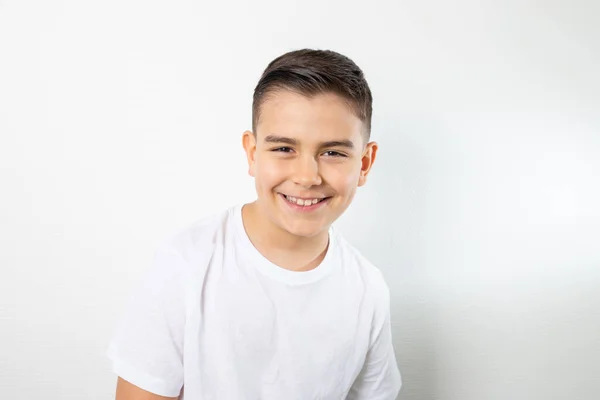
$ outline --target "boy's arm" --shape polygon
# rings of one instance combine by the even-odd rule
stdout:
[[[369,349],[362,369],[347,396],[347,400],[395,400],[400,390],[402,383],[400,372],[398,368],[393,346],[390,318],[389,291],[386,286],[382,294],[381,302],[376,313],[375,321],[379,321],[374,328],[375,338]]]
[[[168,397],[160,396],[144,390],[134,385],[119,377],[117,383],[116,396],[115,400],[175,400],[179,397]]]
[[[187,264],[176,250],[168,246],[160,246],[156,252],[152,265],[147,269],[132,295],[108,349],[108,355],[112,362],[112,370],[119,378],[117,396],[118,400],[160,399],[177,398],[183,386],[183,359],[185,316],[186,280],[189,282]]]

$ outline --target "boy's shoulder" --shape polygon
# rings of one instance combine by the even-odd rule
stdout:
[[[367,304],[371,305],[377,327],[382,325],[390,309],[390,291],[387,283],[381,270],[368,260],[357,248],[350,244],[347,240],[340,238],[340,245],[343,249],[344,259],[344,269],[350,269],[357,272],[361,288],[358,290],[365,295],[364,299],[367,299]]]
[[[175,231],[162,240],[159,248],[167,250],[177,254],[184,260],[193,264],[198,265],[199,258],[205,258],[210,256],[218,243],[223,240],[223,237],[227,231],[235,206],[233,206],[201,218]]]
[[[389,296],[389,289],[381,270],[376,266],[360,251],[340,234],[336,232],[336,239],[342,254],[342,261],[345,265],[343,266],[348,269],[352,269],[358,273],[362,281],[368,289],[378,297],[383,297],[382,301]]]

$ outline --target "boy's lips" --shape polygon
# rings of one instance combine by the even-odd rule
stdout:
[[[284,202],[284,203],[295,211],[307,212],[316,210],[320,208],[326,204],[332,198],[327,196],[305,197],[295,197],[279,193],[280,196]]]
[[[298,196],[290,194],[282,193],[281,194],[287,197],[291,197],[292,198],[306,200],[318,199],[320,200],[328,197],[330,196],[318,195],[311,195],[313,196],[308,195]]]

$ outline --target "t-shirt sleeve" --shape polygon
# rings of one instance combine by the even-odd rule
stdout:
[[[183,343],[185,320],[185,263],[176,250],[164,244],[156,252],[152,264],[145,273],[130,299],[123,317],[109,346],[107,354],[112,362],[113,371],[121,378],[149,392],[166,397],[178,397],[183,385]]]
[[[373,338],[362,369],[348,394],[347,400],[396,400],[402,384],[400,372],[398,368],[393,346],[390,317],[390,300],[388,287],[384,284],[378,289],[379,293],[376,307],[373,328]]]

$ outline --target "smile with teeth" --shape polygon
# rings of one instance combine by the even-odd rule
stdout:
[[[326,198],[303,199],[292,197],[294,196],[283,195],[288,202],[302,206],[310,206],[318,203],[328,198]]]

